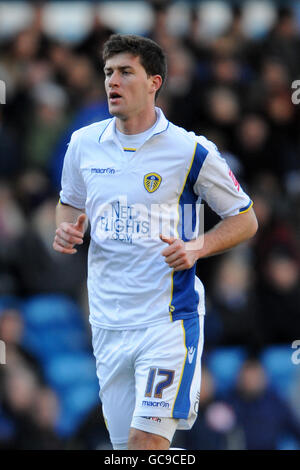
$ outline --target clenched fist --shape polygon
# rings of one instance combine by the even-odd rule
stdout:
[[[74,247],[76,244],[80,246],[83,242],[86,218],[87,218],[86,214],[82,214],[78,216],[76,223],[62,222],[57,229],[53,244],[53,248],[57,251],[68,254],[73,254],[77,252],[77,251]]]

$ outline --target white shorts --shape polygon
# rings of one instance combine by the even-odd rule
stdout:
[[[107,330],[92,325],[92,340],[100,388],[100,398],[111,441],[115,445],[122,444],[128,441],[129,430],[134,416],[179,418],[178,429],[191,429],[197,416],[200,392],[201,368],[201,359],[204,335],[204,315],[199,317],[160,324],[156,326],[143,329],[129,330]]]

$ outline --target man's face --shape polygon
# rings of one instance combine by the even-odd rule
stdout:
[[[155,76],[148,76],[144,68],[140,62],[140,58],[136,57],[129,53],[121,53],[111,57],[107,60],[104,68],[105,76],[105,87],[108,100],[109,112],[113,115],[121,119],[127,119],[131,117],[140,115],[145,112],[153,106],[155,93]]]

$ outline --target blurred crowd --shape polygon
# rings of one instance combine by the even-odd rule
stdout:
[[[207,39],[203,33],[198,11],[191,6],[188,34],[174,36],[168,28],[168,13],[171,1],[151,1],[154,18],[152,29],[143,33],[163,46],[168,58],[168,80],[157,101],[170,121],[214,141],[244,188],[252,197],[259,224],[258,234],[250,242],[220,256],[198,262],[197,273],[206,286],[206,353],[220,347],[242,345],[247,348],[248,357],[242,367],[235,389],[221,402],[214,397],[213,377],[208,368],[204,370],[203,389],[200,401],[200,418],[188,438],[179,437],[177,442],[186,448],[277,448],[280,432],[291,432],[300,443],[299,416],[299,400],[293,409],[269,390],[259,358],[264,348],[270,345],[289,345],[300,336],[300,109],[292,101],[292,82],[300,78],[300,26],[292,9],[278,6],[276,22],[262,37],[250,37],[244,32],[241,7],[232,6],[232,23],[220,36]],[[29,27],[0,42],[0,79],[5,81],[7,90],[6,105],[0,105],[0,297],[22,300],[40,294],[64,294],[77,302],[86,321],[88,314],[86,295],[86,262],[89,234],[76,256],[63,256],[52,249],[55,220],[63,158],[72,132],[80,127],[109,117],[103,83],[102,44],[114,32],[95,14],[92,28],[84,39],[76,43],[64,43],[46,34],[43,28],[43,5],[35,4],[33,22]],[[22,344],[22,310],[13,303],[0,309],[0,339],[6,343],[6,365],[0,365],[0,448],[110,448],[98,404],[68,438],[59,435],[55,427],[59,409],[59,400],[45,378],[41,364]],[[204,218],[206,230],[218,222],[218,218],[206,205]]]

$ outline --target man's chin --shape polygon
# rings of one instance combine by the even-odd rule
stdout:
[[[109,112],[111,115],[120,119],[124,119],[124,115],[121,111],[121,110],[114,108],[116,107],[111,106],[110,108],[109,106]]]

